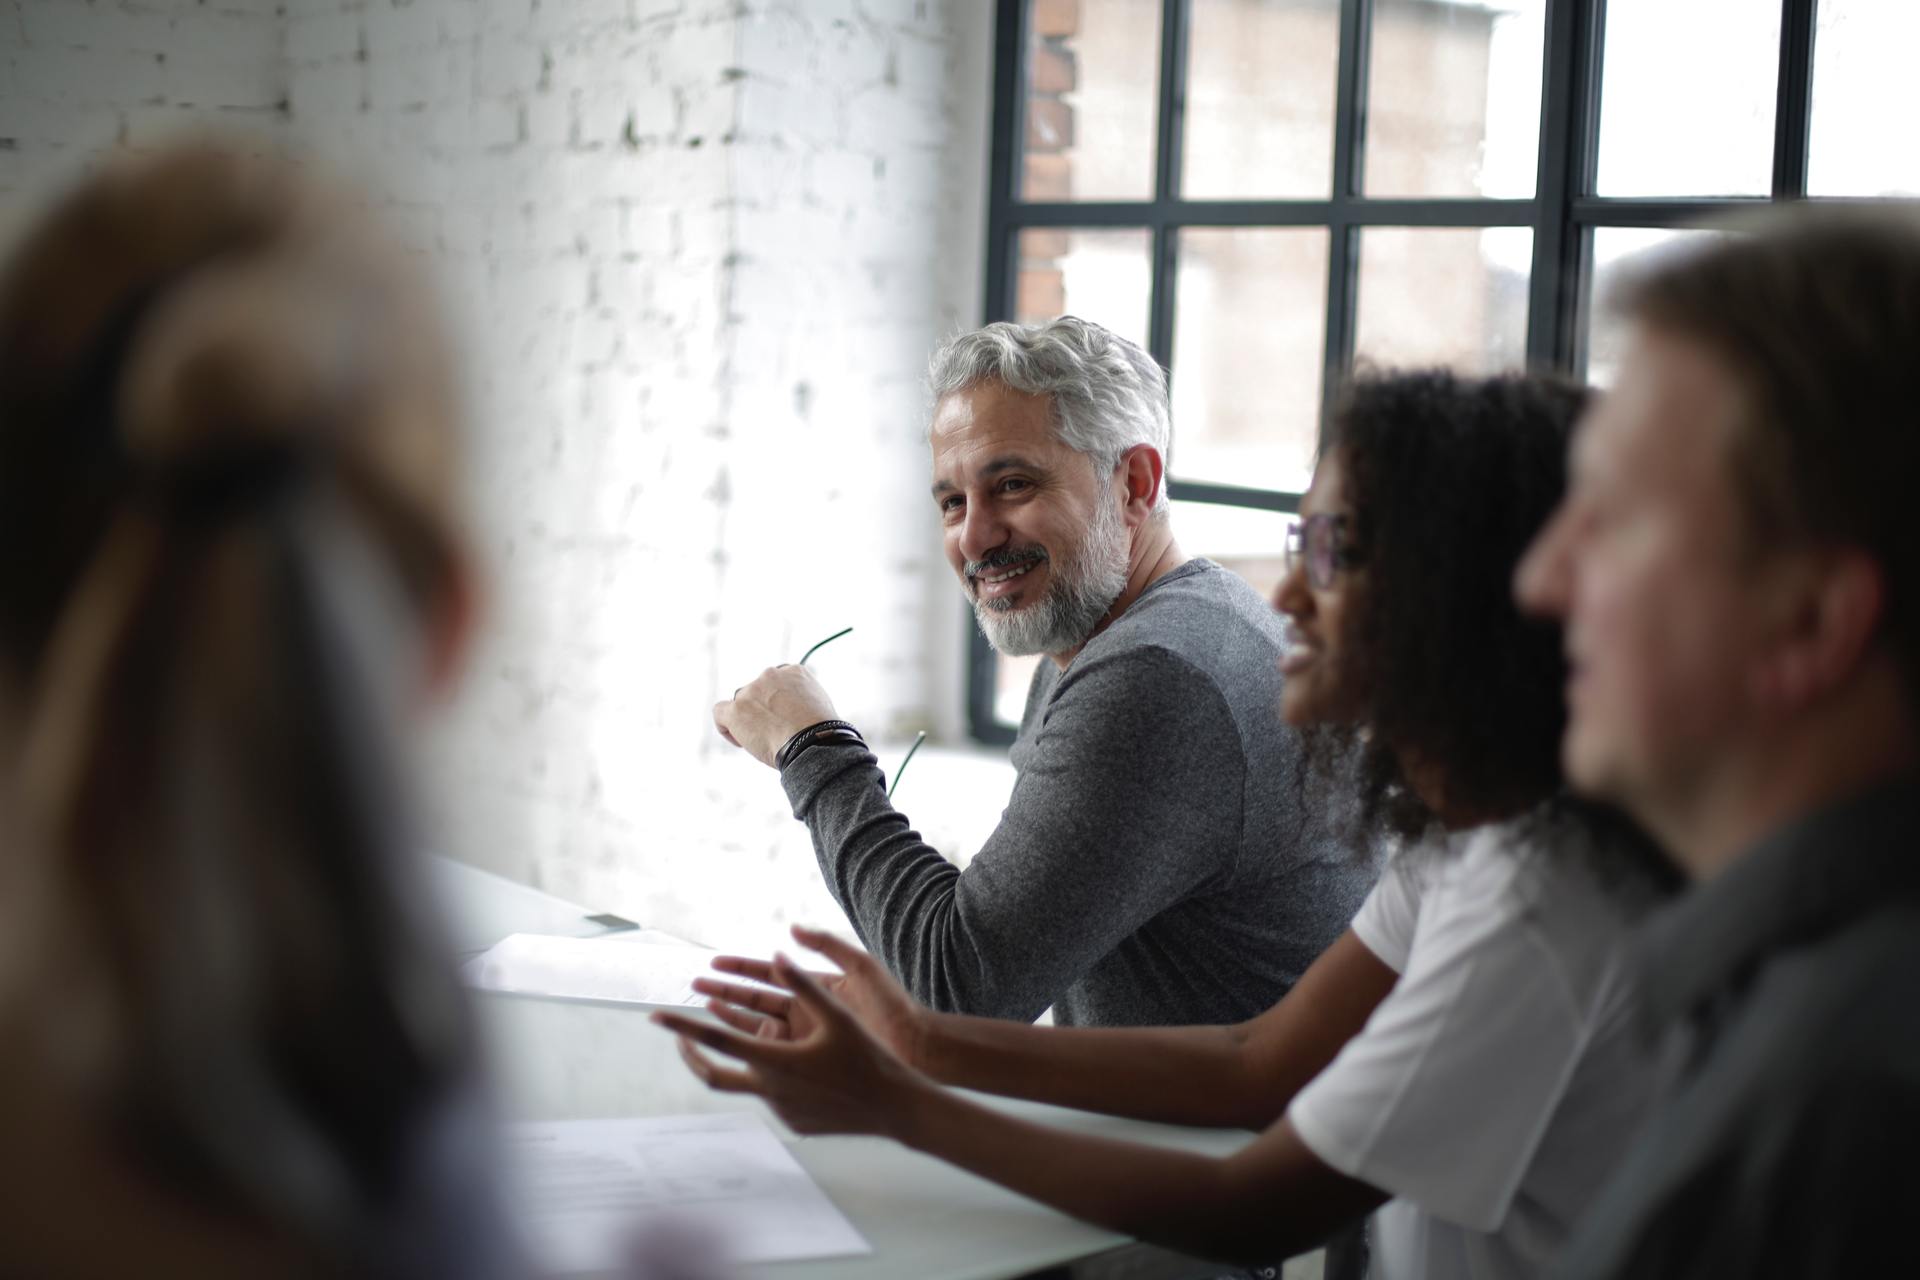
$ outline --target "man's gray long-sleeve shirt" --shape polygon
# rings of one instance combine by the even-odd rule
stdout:
[[[1041,662],[1012,755],[1018,781],[997,829],[963,873],[925,844],[889,802],[876,758],[858,746],[824,745],[805,751],[782,775],[795,815],[808,825],[826,881],[868,949],[919,999],[937,1009],[1030,1020],[1052,1004],[1062,1025],[1161,1025],[1239,1022],[1271,1007],[1347,925],[1371,885],[1375,864],[1364,854],[1335,844],[1301,806],[1295,735],[1278,721],[1282,629],[1271,609],[1243,580],[1209,561],[1194,559],[1158,580],[1066,667]]]

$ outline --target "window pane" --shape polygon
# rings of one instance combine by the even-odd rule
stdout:
[[[1911,143],[1920,114],[1909,78],[1914,49],[1920,46],[1920,5],[1879,0],[1820,0],[1817,10],[1808,178],[1810,194],[1829,196],[1908,196],[1920,194],[1920,150]]]
[[[1270,601],[1284,573],[1283,556],[1287,526],[1296,518],[1287,514],[1265,510],[1189,501],[1174,501],[1172,522],[1180,547],[1188,553],[1208,558],[1243,576],[1265,598]]]
[[[1174,435],[1170,471],[1179,477],[1298,492],[1304,489],[1317,441],[1327,282],[1328,234],[1325,229],[1192,229],[1180,232],[1172,380]]]
[[[1115,230],[1084,230],[1041,228],[1022,231],[1017,240],[1016,319],[1023,323],[1034,323],[1069,313],[1100,324],[1143,347],[1147,344],[1151,286],[1150,233],[1143,229]]]
[[[1770,193],[1781,5],[1771,0],[1609,0],[1606,11],[1597,193],[1612,197],[1763,195]]]
[[[1154,193],[1161,0],[1034,0],[1029,4],[1023,169],[1019,182],[1019,197],[1033,201],[1147,199]]]
[[[1330,194],[1339,12],[1336,0],[1194,0],[1189,28],[1187,94],[1181,192],[1186,198],[1325,198]]]
[[[1601,228],[1593,230],[1593,282],[1587,297],[1587,344],[1586,377],[1592,385],[1604,387],[1612,383],[1627,333],[1611,311],[1610,298],[1625,269],[1631,269],[1635,256],[1684,245],[1690,241],[1725,233],[1695,229]]]
[[[1429,0],[1374,0],[1369,60],[1365,190],[1368,195],[1402,197],[1531,197],[1535,191],[1541,99],[1545,0],[1436,4]]]
[[[1532,248],[1531,228],[1438,229],[1366,228],[1361,234],[1356,345],[1356,358],[1385,366],[1445,365],[1466,373],[1484,374],[1521,368],[1525,363],[1528,285]]]

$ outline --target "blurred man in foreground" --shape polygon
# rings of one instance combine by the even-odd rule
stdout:
[[[1651,1020],[1673,1034],[1678,1073],[1665,1107],[1588,1218],[1566,1260],[1570,1276],[1854,1275],[1905,1242],[1920,1183],[1920,785],[1920,535],[1912,526],[1911,488],[1920,473],[1920,229],[1909,212],[1799,212],[1657,266],[1632,283],[1619,302],[1636,331],[1616,386],[1578,433],[1569,498],[1517,574],[1522,603],[1564,620],[1571,668],[1566,767],[1576,786],[1629,808],[1666,846],[1697,887],[1650,931],[1643,954]]]

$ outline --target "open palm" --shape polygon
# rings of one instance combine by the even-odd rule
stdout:
[[[727,1026],[717,1026],[675,1011],[655,1011],[650,1020],[679,1036],[681,1055],[696,1076],[716,1091],[758,1095],[798,1134],[856,1133],[900,1135],[918,1097],[934,1087],[879,1039],[817,978],[778,956],[766,969],[770,981],[785,988],[791,1003],[773,1012],[758,1013],[716,999],[716,1011]],[[756,991],[756,1002],[771,1009],[775,1004]]]
[[[863,1027],[904,1062],[917,1066],[924,1040],[928,1010],[919,1004],[866,953],[825,931],[796,926],[791,930],[796,941],[840,967],[841,974],[814,974],[815,980]],[[708,1010],[733,1029],[762,1038],[787,1041],[805,1039],[818,1030],[818,1016],[789,992],[771,988],[780,985],[773,962],[746,957],[720,956],[713,961],[714,970],[767,986],[753,986],[704,977],[695,979],[694,989],[709,997]]]

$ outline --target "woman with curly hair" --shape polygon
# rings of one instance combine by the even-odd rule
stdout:
[[[1559,500],[1578,389],[1519,377],[1474,382],[1437,372],[1363,377],[1348,392],[1302,510],[1276,600],[1294,630],[1281,713],[1290,724],[1318,727],[1322,776],[1357,778],[1359,836],[1390,832],[1407,839],[1349,929],[1273,1010],[1237,1027],[1141,1029],[1044,1028],[933,1013],[916,1005],[864,954],[822,932],[794,932],[843,971],[821,979],[788,961],[727,960],[723,969],[785,987],[790,996],[704,979],[722,1026],[662,1013],[693,1070],[717,1090],[759,1093],[798,1131],[883,1133],[1098,1224],[1189,1253],[1244,1262],[1304,1251],[1373,1210],[1374,1275],[1519,1278],[1541,1271],[1634,1129],[1650,1087],[1621,956],[1635,896],[1614,872],[1646,860],[1629,832],[1562,797],[1558,758],[1564,672],[1557,633],[1518,615],[1508,585],[1521,554]],[[1215,1158],[1055,1131],[969,1102],[934,1082],[1157,1121],[1262,1130],[1231,1158]],[[723,1066],[696,1044],[739,1060]]]

